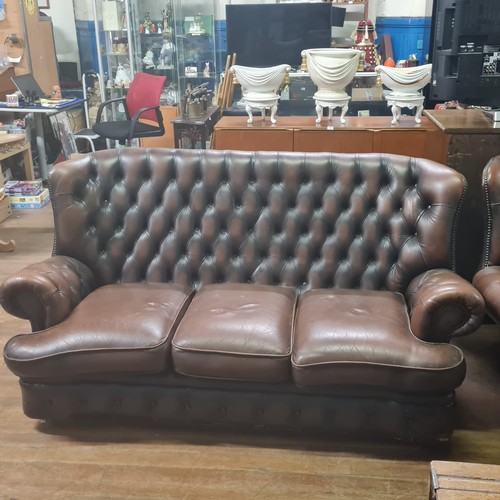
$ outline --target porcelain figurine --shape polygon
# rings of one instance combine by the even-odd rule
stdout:
[[[154,54],[152,50],[148,48],[145,55],[142,60],[143,64],[144,64],[146,69],[156,68],[156,66],[154,62]]]
[[[175,52],[176,48],[170,37],[167,33],[164,33],[164,38],[161,50],[159,55],[158,62],[158,68],[171,68],[173,63],[173,59]]]

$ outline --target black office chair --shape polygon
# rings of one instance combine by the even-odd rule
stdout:
[[[160,97],[166,80],[166,76],[159,76],[138,72],[131,83],[126,96],[105,101],[99,106],[93,130],[98,135],[107,139],[118,141],[122,145],[129,144],[135,138],[162,136],[165,132],[162,115],[160,111]],[[101,121],[103,110],[112,103],[118,104],[120,102],[124,104],[126,120],[117,120]],[[142,120],[148,120],[147,124]]]

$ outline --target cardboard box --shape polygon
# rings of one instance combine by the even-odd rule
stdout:
[[[383,98],[383,93],[382,86],[372,86],[374,87],[358,88],[351,88],[351,96],[353,101],[381,101]]]
[[[9,196],[4,196],[0,201],[0,222],[4,220],[10,216],[12,212],[11,207]]]
[[[41,208],[47,204],[50,201],[49,190],[45,189],[39,196],[28,196],[10,197],[11,205],[12,209],[24,209]]]
[[[102,17],[102,29],[105,31],[119,31],[123,30],[123,8],[121,3],[117,1],[106,1],[102,3],[101,7]]]

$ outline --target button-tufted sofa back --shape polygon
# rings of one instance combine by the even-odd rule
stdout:
[[[428,160],[389,155],[367,154],[289,153],[122,148],[77,157],[55,166],[49,175],[55,222],[54,254],[72,256],[87,264],[103,284],[119,282],[161,281],[198,286],[210,283],[231,281],[292,286],[302,289],[325,287],[404,290],[412,278],[428,269],[454,266],[454,237],[458,209],[464,196],[465,180],[457,172]]]

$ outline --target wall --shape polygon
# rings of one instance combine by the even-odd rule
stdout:
[[[75,19],[85,21],[89,21],[94,19],[93,8],[93,4],[92,0],[73,0],[74,6],[74,15]]]
[[[370,0],[370,12],[373,3],[377,9],[372,17],[374,18],[383,16],[392,17],[424,17],[432,15],[432,0],[414,0],[410,1],[406,0]]]
[[[54,40],[56,49],[56,55],[58,62],[76,62],[78,70],[78,75],[80,75],[80,63],[75,23],[75,18],[72,0],[50,0],[50,8],[41,10],[52,19]]]

